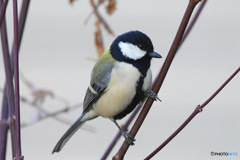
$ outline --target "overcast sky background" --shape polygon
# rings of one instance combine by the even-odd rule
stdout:
[[[158,95],[163,102],[155,102],[137,136],[135,145],[128,150],[125,159],[130,160],[138,160],[146,157],[167,138],[171,135],[193,111],[197,105],[202,103],[209,98],[226,79],[240,66],[240,13],[239,9],[240,1],[236,0],[229,1],[223,0],[212,0],[207,3],[199,20],[186,41],[176,56]],[[90,72],[95,62],[88,60],[97,58],[96,49],[94,44],[95,16],[91,17],[87,25],[84,24],[87,17],[92,10],[88,1],[78,0],[71,6],[67,0],[36,0],[30,2],[30,8],[20,52],[20,67],[23,74],[38,87],[50,90],[66,99],[73,105],[82,103],[90,78]],[[203,112],[196,116],[188,126],[160,152],[152,159],[166,159],[170,160],[189,159],[235,159],[240,157],[240,120],[239,116],[240,110],[240,77],[238,74],[215,99],[204,108]],[[76,133],[59,154],[50,155],[52,150],[58,140],[69,127],[52,119],[45,120],[32,126],[22,129],[22,151],[26,160],[60,160],[69,159],[76,160],[82,159],[86,160],[99,159],[118,130],[115,125],[107,119],[98,118],[85,124],[95,129],[94,133],[84,130],[80,130]],[[151,61],[154,78],[160,69],[166,57],[188,3],[188,0],[149,1],[117,1],[117,11],[111,16],[106,15],[104,7],[99,8],[102,14],[116,35],[132,30],[139,30],[147,34],[151,39],[157,52],[161,54],[164,58]],[[21,104],[22,116],[22,121],[30,119],[36,112],[27,105]],[[219,152],[238,152],[238,157],[210,157],[210,151]],[[12,37],[12,4],[10,0],[7,15],[9,36]],[[51,110],[59,109],[62,105],[48,98],[44,107]],[[104,31],[103,35],[105,48],[109,46],[115,37]],[[74,122],[83,110],[79,109],[69,114],[63,115]],[[2,88],[5,81],[2,57],[0,63],[0,85]],[[31,97],[28,88],[21,82],[21,95]],[[111,159],[121,145],[123,140],[121,139],[108,159]],[[7,160],[11,159],[10,142],[8,148]],[[3,97],[0,93],[0,102]],[[9,38],[10,44],[13,38]],[[119,122],[123,123],[125,119]]]

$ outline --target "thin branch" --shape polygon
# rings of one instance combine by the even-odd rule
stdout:
[[[100,23],[101,23],[99,19],[97,19],[96,22],[95,27],[96,25],[95,38],[95,45],[97,49],[98,55],[99,58],[104,52],[103,40],[101,30]]]
[[[14,159],[18,160],[22,160],[23,158],[21,148],[21,135],[20,116],[20,108],[19,89],[19,55],[18,48],[19,50],[18,43],[18,31],[18,9],[17,0],[13,0],[13,8],[14,34],[14,51],[13,49],[14,57],[14,77],[15,95],[15,112],[16,120],[15,127],[16,145],[16,154]]]
[[[89,20],[94,13],[94,10],[91,11],[91,12],[87,17],[85,21],[85,24],[87,24]],[[97,9],[102,3],[103,5],[104,0],[99,0],[96,6]],[[90,2],[92,6],[94,5],[91,3],[95,3],[91,1]]]
[[[207,0],[203,0],[200,4],[199,7],[198,7],[196,12],[192,19],[187,27],[187,28],[183,36],[180,44],[178,49],[180,48],[188,36],[189,34],[192,30],[192,29],[196,23],[199,17],[202,12],[203,9],[206,4]]]
[[[37,110],[41,113],[42,113],[42,116],[39,117],[36,122],[38,122],[45,119],[50,118],[52,118],[58,121],[68,125],[72,124],[72,122],[67,122],[67,121],[57,117],[56,116],[60,115],[60,114],[68,112],[79,108],[80,105],[76,105],[71,107],[65,107],[62,109],[56,110],[58,111],[50,112],[39,106],[28,101],[23,101],[28,104],[32,107]],[[23,123],[24,128],[25,126],[29,126],[29,122],[28,124],[24,123],[26,124]]]
[[[6,22],[4,17],[4,19],[1,28],[1,36],[2,50],[4,62],[5,75],[6,79],[5,86],[4,95],[7,95],[8,101],[7,100],[9,115],[8,113],[9,119],[13,119],[13,118],[15,114],[15,106],[14,102],[15,102],[14,94],[13,81],[12,83],[13,78],[13,74],[11,66],[11,61],[9,51],[8,38],[7,33]],[[15,146],[14,148],[15,140],[15,135],[11,134],[12,150],[12,154],[14,158],[15,152]],[[15,129],[14,125],[13,123],[9,123],[10,127],[11,133],[14,133]],[[2,0],[1,1],[1,5],[2,4]]]
[[[2,23],[5,17],[6,9],[8,2],[8,0],[5,0],[3,5],[1,5],[0,9],[1,7],[0,16],[0,29],[2,25]],[[2,2],[1,1],[1,3],[2,3]]]
[[[0,159],[2,160],[6,159],[6,155],[7,141],[9,127],[8,123],[6,123],[4,122],[8,122],[8,104],[7,100],[8,102],[7,94],[3,94],[2,107],[1,119],[0,124]],[[5,85],[4,91],[5,90],[7,90]]]
[[[15,101],[13,85],[12,81],[13,79],[13,66],[12,68],[13,60],[13,53],[10,60],[10,57],[8,43],[8,39],[5,20],[4,19],[1,28],[1,38],[2,46],[4,61],[5,70],[6,78],[5,88],[7,88],[4,91],[4,98],[7,94],[8,101],[7,105],[9,109],[9,123],[11,131],[11,133],[14,133],[15,131],[15,112],[15,108],[14,103]],[[23,4],[30,4],[29,3],[29,0],[23,0],[22,3],[23,5],[22,6],[20,14],[19,31],[19,35],[20,37],[18,39],[20,45],[21,38],[20,34],[21,35],[24,28],[26,13],[27,13],[26,10],[28,10],[28,5],[27,6]],[[15,135],[11,134],[12,150],[12,154],[14,158],[16,154],[15,147],[15,139],[16,139]],[[6,148],[6,144],[7,146],[6,142],[5,145],[1,143],[2,147],[0,152],[3,153],[6,151],[2,150],[2,149]],[[6,156],[1,154],[1,156],[5,157]],[[3,128],[1,126],[1,132]],[[7,131],[8,130],[5,130],[5,134]],[[2,0],[0,2],[2,5]],[[6,106],[2,106],[3,108]],[[12,64],[11,62],[12,60]]]
[[[23,127],[25,127],[36,123],[42,120],[44,120],[48,118],[52,118],[67,125],[71,125],[72,123],[72,121],[57,117],[55,116],[57,116],[64,113],[70,112],[74,110],[79,109],[82,105],[83,104],[78,104],[70,107],[70,105],[68,101],[62,97],[53,93],[52,92],[53,98],[54,98],[58,101],[64,104],[65,106],[65,107],[56,111],[52,112],[50,112],[42,108],[43,107],[38,105],[43,105],[43,103],[39,104],[37,101],[37,104],[35,98],[32,100],[27,99],[26,97],[20,96],[21,103],[23,103],[27,104],[37,110],[37,111],[42,113],[42,114],[37,120],[37,121],[29,123],[24,122],[20,125]],[[93,130],[89,127],[86,127],[85,129],[89,130]],[[0,88],[0,92],[4,92],[2,88]],[[3,105],[4,103],[4,97],[3,99]],[[86,126],[86,125],[82,127],[84,128]],[[4,113],[2,110],[2,114]],[[5,95],[4,93],[3,95]],[[3,121],[5,121],[4,119]]]
[[[216,96],[229,82],[240,70],[240,66],[226,81],[212,96],[206,101],[201,105],[201,109],[202,109]]]
[[[171,47],[167,57],[165,61],[159,74],[158,75],[157,79],[154,83],[152,90],[156,93],[158,93],[159,90],[162,85],[167,73],[169,68],[178,48],[187,25],[193,11],[195,7],[200,0],[190,0],[186,11],[182,20],[176,36]],[[130,133],[133,136],[135,136],[144,120],[153,103],[153,99],[151,99],[149,98],[146,102],[136,121],[131,130]],[[129,143],[125,141],[124,142],[121,147],[117,153],[113,158],[115,160],[122,160],[129,147]]]
[[[197,114],[201,112],[206,105],[224,88],[237,74],[240,70],[240,66],[230,77],[226,80],[214,94],[205,101],[202,105],[198,105],[193,112],[181,126],[167,139],[155,150],[147,157],[146,156],[145,160],[149,160],[151,158],[156,154],[163,148],[185,127],[186,127],[186,126]]]
[[[98,9],[93,0],[90,1],[93,8],[93,10],[95,15],[100,21],[103,25],[106,30],[107,30],[109,34],[114,35],[114,33],[110,27],[104,19],[100,14],[98,11]]]
[[[1,117],[0,126],[0,159],[3,160],[6,158],[7,139],[8,135],[9,125],[6,123],[4,122],[8,121],[8,112],[9,114],[8,105],[8,99],[7,94],[3,94],[2,105]],[[1,10],[0,17],[0,22],[1,34],[2,50],[6,52],[4,53],[7,54],[9,53],[8,44],[6,33],[5,15],[7,3],[8,3],[8,0],[5,0],[4,4],[2,6],[3,1],[1,0],[0,1]],[[7,93],[7,88],[5,84],[4,91],[5,92]],[[2,29],[2,23],[4,27]],[[5,26],[5,30],[4,28]],[[7,58],[6,56],[5,58]]]
[[[70,106],[68,101],[62,97],[55,94],[50,90],[48,90],[42,89],[36,86],[26,78],[22,72],[21,71],[20,77],[23,82],[29,89],[33,98],[32,100],[28,100],[27,98],[23,97],[21,97],[22,102],[24,102],[28,104],[38,110],[37,114],[34,118],[33,117],[34,121],[32,120],[28,123],[22,124],[25,126],[29,126],[29,124],[32,124],[37,122],[42,119],[45,119],[42,117],[46,117],[45,118],[49,116],[49,117],[51,116],[55,119],[63,123],[68,124],[69,124],[68,122],[60,118],[54,116],[58,115],[56,113],[53,117],[52,115],[54,115],[43,108],[43,107],[45,100],[48,96],[57,100],[61,102],[66,106],[61,112],[66,112],[70,110]],[[59,115],[59,112],[55,112],[58,113]]]
[[[22,2],[21,9],[19,17],[18,34],[18,45],[19,49],[20,49],[22,37],[24,30],[26,22],[26,20],[27,16],[30,3],[30,0],[23,0]]]

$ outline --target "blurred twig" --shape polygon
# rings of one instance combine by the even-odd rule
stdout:
[[[108,24],[105,20],[101,15],[98,10],[98,7],[95,5],[94,0],[90,0],[90,3],[93,8],[93,11],[98,20],[102,23],[100,24],[104,24],[103,25],[106,30],[106,32],[107,30],[109,34],[114,35],[114,33]]]
[[[95,43],[97,50],[99,58],[102,54],[103,54],[104,50],[102,34],[101,29],[101,25],[102,23],[104,27],[109,34],[114,35],[113,31],[104,19],[100,14],[98,10],[98,7],[106,0],[99,0],[97,6],[94,2],[94,0],[90,0],[90,3],[93,8],[93,12],[91,13],[87,19],[88,20],[92,14],[93,13],[94,13],[97,19],[95,25],[96,25],[95,38]],[[112,14],[115,10],[116,1],[115,3],[110,0],[109,1],[109,3],[107,7],[106,8],[108,14]]]
[[[59,115],[63,113],[69,112],[73,110],[78,109],[82,106],[81,104],[70,107],[71,106],[69,102],[64,98],[60,96],[49,90],[41,89],[28,80],[26,78],[23,74],[22,72],[21,74],[21,78],[23,82],[29,89],[31,93],[33,99],[31,100],[30,100],[25,97],[21,97],[22,102],[29,104],[30,106],[35,108],[38,111],[34,117],[27,121],[22,123],[22,127],[23,125],[24,127],[32,125],[40,121],[48,118],[52,118],[60,122],[65,124],[70,125],[72,124],[72,121],[64,119],[65,118],[56,117]],[[50,97],[60,102],[64,105],[64,108],[53,112],[49,112],[48,110],[43,108],[44,104],[45,101],[47,97]],[[82,128],[90,131],[94,130],[89,127],[86,126]]]
[[[27,127],[39,122],[46,119],[51,118],[52,118],[62,123],[67,125],[71,125],[73,122],[70,120],[65,119],[61,117],[61,118],[56,116],[59,116],[61,114],[73,111],[78,109],[82,107],[82,104],[80,104],[72,106],[64,106],[63,108],[53,112],[49,112],[49,111],[43,108],[43,106],[39,106],[33,103],[32,102],[32,101],[25,98],[22,98],[22,102],[25,103],[34,108],[38,111],[36,115],[32,118],[29,120],[22,123],[22,127]],[[86,125],[85,125],[81,128],[92,132],[95,130],[93,128]]]
[[[98,53],[98,57],[99,57],[103,54],[104,50],[103,43],[102,35],[100,26],[100,22],[101,21],[97,20],[95,26],[96,24],[95,39],[95,43]]]
[[[82,107],[82,103],[75,105],[71,106],[68,101],[64,98],[60,96],[57,95],[51,91],[50,90],[38,89],[37,90],[35,86],[32,88],[35,88],[35,91],[33,91],[32,96],[33,99],[29,99],[25,97],[21,96],[20,98],[21,102],[27,104],[31,107],[37,110],[36,116],[35,114],[33,118],[31,118],[31,119],[21,123],[22,128],[23,127],[27,127],[46,119],[51,118],[52,118],[62,123],[67,125],[71,125],[73,122],[70,120],[66,119],[62,117],[57,117],[60,115],[64,113],[70,112],[81,108]],[[46,97],[48,97],[48,96],[62,103],[63,103],[64,107],[60,109],[53,112],[49,112],[48,110],[43,108]],[[92,132],[95,130],[92,127],[85,125],[81,128]],[[2,88],[0,88],[0,92],[4,92]],[[32,86],[32,84],[29,85]]]
[[[89,23],[88,22],[90,18],[93,14],[96,16],[96,20],[95,24],[96,28],[95,35],[95,45],[98,53],[98,57],[99,57],[103,54],[104,50],[103,40],[102,35],[102,31],[101,24],[103,25],[105,29],[109,34],[114,35],[114,33],[107,22],[105,20],[101,14],[99,13],[98,8],[106,2],[106,0],[98,0],[96,5],[94,1],[95,0],[90,0],[90,3],[93,9],[93,10],[86,19],[85,22],[85,23]],[[108,2],[105,9],[108,15],[112,15],[116,10],[116,0],[108,0]],[[70,3],[74,2],[74,0],[70,0]]]
[[[108,0],[108,5],[106,6],[106,10],[109,15],[113,14],[115,12],[116,8],[116,0]]]

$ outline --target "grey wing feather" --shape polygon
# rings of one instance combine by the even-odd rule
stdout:
[[[97,73],[101,73],[91,78],[95,78],[95,80],[91,80],[91,89],[89,88],[87,89],[84,100],[83,106],[83,110],[84,112],[89,110],[89,106],[90,106],[99,99],[106,89],[110,80],[111,73],[112,69],[112,66],[111,69],[104,73],[104,71],[99,72]],[[99,80],[101,81],[98,81]]]

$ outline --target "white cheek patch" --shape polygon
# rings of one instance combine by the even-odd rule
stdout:
[[[128,43],[120,41],[118,45],[121,51],[125,57],[135,60],[140,59],[147,53],[146,51],[142,50],[138,47],[137,46],[130,43]]]

